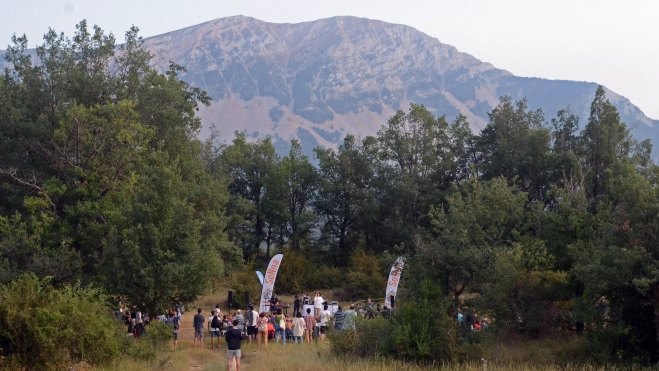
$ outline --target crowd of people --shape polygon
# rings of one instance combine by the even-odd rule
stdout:
[[[240,346],[242,341],[255,342],[258,348],[267,348],[269,343],[286,345],[288,343],[301,344],[305,343],[310,344],[313,339],[323,342],[330,327],[336,331],[355,330],[355,317],[374,318],[378,316],[388,316],[391,311],[386,305],[381,309],[380,305],[374,305],[370,298],[359,309],[352,303],[346,311],[339,305],[330,305],[320,292],[316,292],[313,298],[306,294],[295,295],[292,316],[287,313],[288,306],[282,306],[276,294],[271,295],[269,310],[259,313],[251,303],[245,313],[240,309],[223,314],[219,304],[212,308],[208,316],[204,315],[202,308],[197,308],[197,312],[193,317],[194,337],[193,347],[203,348],[206,332],[210,337],[210,349],[223,347],[222,338],[227,346],[227,359],[235,358],[237,370],[240,370]],[[149,322],[149,317],[136,308],[131,311],[126,311],[121,304],[117,316],[125,321],[129,335],[137,337],[144,335],[146,326]],[[166,313],[157,316],[157,320],[166,323],[172,331],[174,342],[174,350],[178,350],[178,336],[180,329],[181,317],[185,308],[181,307],[170,308]]]

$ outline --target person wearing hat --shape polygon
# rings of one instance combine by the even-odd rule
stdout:
[[[244,329],[245,318],[243,317],[242,312],[240,309],[238,309],[235,316],[233,317],[234,323],[236,319],[237,321],[238,319],[238,325],[234,325],[234,328],[238,329],[242,332]]]
[[[254,305],[249,303],[248,308],[249,308],[245,316],[245,320],[247,327],[247,334],[249,342],[252,343],[252,340],[255,339],[258,334],[258,329],[257,327],[258,323],[259,313],[254,310]]]
[[[220,348],[220,339],[221,337],[220,328],[215,326],[218,326],[219,313],[216,308],[211,311],[211,315],[208,320],[208,329],[210,333],[211,339],[211,349],[213,349],[216,347],[214,346],[215,342],[214,339],[217,338],[217,347]],[[215,318],[215,324],[213,322]]]

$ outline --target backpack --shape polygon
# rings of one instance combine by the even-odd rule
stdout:
[[[222,325],[221,320],[220,322],[219,317],[215,316],[214,316],[212,321],[211,324],[211,328],[218,329],[218,330],[221,329]]]

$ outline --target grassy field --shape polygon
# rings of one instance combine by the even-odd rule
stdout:
[[[383,371],[387,370],[414,371],[428,370],[447,371],[484,371],[482,363],[421,366],[388,360],[365,360],[353,361],[345,359],[337,359],[329,355],[329,343],[316,343],[299,345],[291,344],[284,346],[270,342],[268,349],[257,349],[255,344],[243,342],[241,370],[294,371],[307,370],[330,371]],[[173,351],[171,342],[154,361],[142,362],[129,359],[122,359],[110,367],[96,370],[111,371],[185,371],[226,370],[226,346],[223,341],[221,349],[211,350],[208,334],[205,340],[204,349],[193,348],[193,332],[192,319],[197,307],[201,307],[205,316],[219,302],[225,312],[227,289],[222,289],[190,306],[182,318],[178,351]],[[486,370],[538,371],[581,370],[589,371],[604,370],[613,370],[617,368],[594,366],[569,366],[547,365],[551,345],[540,343],[522,345],[493,350]],[[292,297],[284,296],[282,300],[292,302]],[[513,362],[496,362],[505,359]],[[639,370],[642,368],[626,368],[625,369]],[[78,366],[77,371],[86,369]]]

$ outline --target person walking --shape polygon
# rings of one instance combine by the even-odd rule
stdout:
[[[257,329],[259,314],[254,310],[254,306],[251,304],[248,305],[249,310],[246,313],[245,318],[245,322],[247,326],[247,335],[250,345],[258,334],[258,329]]]
[[[241,337],[242,331],[238,329],[239,323],[238,319],[234,319],[232,323],[233,323],[233,327],[226,332],[225,338],[227,345],[228,350],[227,353],[227,371],[230,371],[231,367],[231,362],[234,357],[235,359],[236,367],[236,371],[240,371],[241,347]]]
[[[283,345],[286,345],[286,339],[285,328],[286,330],[285,318],[282,313],[282,308],[278,309],[274,319],[275,319],[274,323],[275,331],[275,339],[276,343],[279,343],[280,339],[284,339],[282,341]]]
[[[314,303],[315,317],[319,317],[323,307],[324,300],[321,295],[320,292],[316,292],[314,300]]]
[[[314,315],[311,314],[311,309],[307,307],[307,314],[304,318],[305,324],[305,332],[307,344],[311,343],[312,332],[315,325],[315,319]]]
[[[305,332],[306,326],[305,321],[302,316],[302,314],[299,310],[292,322],[293,332],[293,337],[295,344],[301,344],[305,341],[302,338]]]
[[[211,311],[211,315],[208,320],[208,324],[207,324],[211,339],[211,349],[214,349],[216,347],[214,346],[215,342],[214,339],[217,338],[217,347],[219,348],[221,343],[220,342],[221,335],[220,331],[221,327],[221,322],[219,319],[219,315],[218,310],[214,309]]]
[[[334,314],[334,330],[341,331],[343,331],[344,320],[345,318],[345,314],[342,310],[342,306],[339,306],[337,311]]]
[[[267,350],[268,344],[268,327],[269,319],[263,311],[259,316],[258,323],[257,347],[260,348],[263,341],[264,346]]]
[[[178,333],[180,328],[180,324],[179,317],[175,316],[171,316],[167,321],[170,326],[171,327],[174,340],[174,351],[178,350],[177,349],[178,341]]]
[[[198,340],[200,341],[200,347],[203,348],[204,330],[203,325],[205,321],[205,317],[202,313],[202,309],[198,307],[198,312],[193,318],[194,336],[193,348],[195,348]]]

